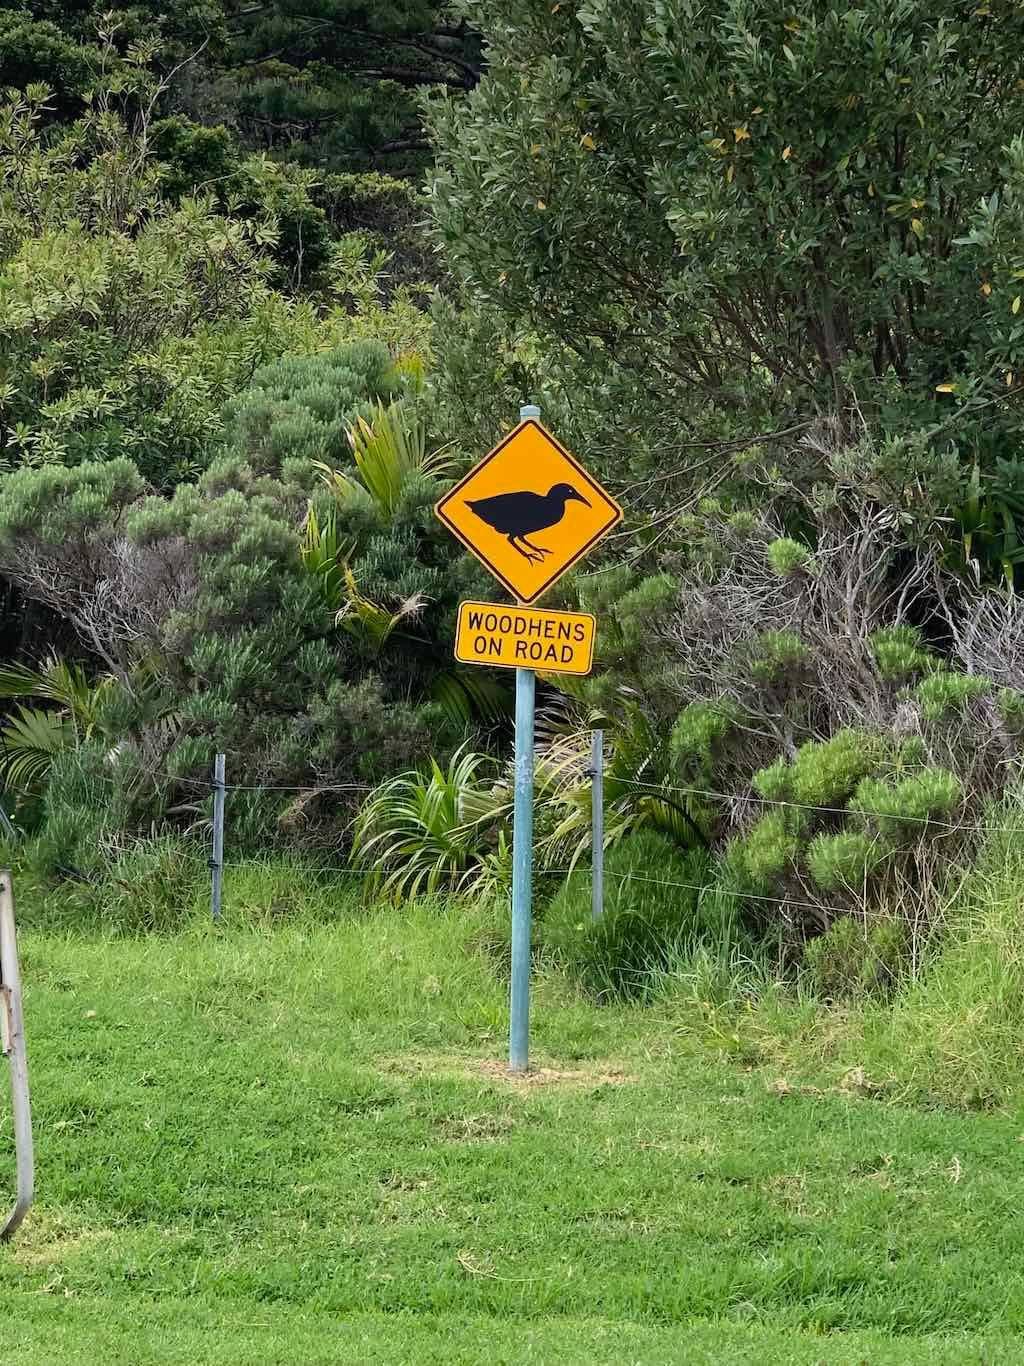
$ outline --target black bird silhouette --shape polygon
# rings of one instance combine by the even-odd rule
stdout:
[[[528,539],[528,535],[556,525],[562,519],[567,501],[579,501],[590,507],[589,501],[569,484],[558,483],[546,494],[523,491],[505,493],[478,500],[466,500],[468,508],[493,529],[506,537],[512,546],[531,563],[541,563],[550,551],[533,543]]]

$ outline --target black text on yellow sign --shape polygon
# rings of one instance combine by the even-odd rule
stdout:
[[[585,675],[591,671],[595,633],[595,618],[591,615],[463,601],[459,610],[455,655],[460,662],[493,666],[533,668],[539,671]]]

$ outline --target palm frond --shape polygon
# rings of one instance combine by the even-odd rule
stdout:
[[[436,478],[446,473],[451,463],[443,449],[427,455],[425,426],[404,403],[398,402],[388,405],[378,404],[370,420],[360,416],[348,433],[357,477],[322,464],[316,464],[322,478],[341,508],[371,501],[386,518],[393,514],[410,479],[420,473]]]
[[[325,604],[331,611],[338,611],[345,599],[345,582],[344,573],[348,559],[355,550],[355,540],[339,536],[336,515],[330,512],[321,524],[314,506],[310,504],[307,514],[300,551],[301,562],[309,575],[315,580]]]
[[[53,759],[74,741],[74,731],[67,717],[57,712],[19,705],[14,714],[7,717],[0,726],[0,775],[7,788],[21,793],[35,791],[46,777]]]
[[[453,669],[437,676],[431,684],[430,697],[442,707],[454,725],[465,726],[479,719],[491,724],[499,722],[509,715],[512,701],[510,689],[501,680],[465,670]]]
[[[410,898],[420,894],[465,889],[481,875],[493,828],[507,817],[507,801],[484,775],[491,762],[486,756],[462,750],[454,755],[444,770],[432,759],[428,773],[407,772],[385,782],[364,803],[355,822],[352,862],[367,869],[388,899]]]

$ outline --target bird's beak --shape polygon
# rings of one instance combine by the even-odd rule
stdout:
[[[588,500],[581,494],[574,490],[570,496],[573,500],[579,501],[589,507],[591,506]]]

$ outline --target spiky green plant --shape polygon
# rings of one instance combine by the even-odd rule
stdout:
[[[425,426],[400,402],[388,405],[378,404],[370,422],[360,415],[348,433],[357,474],[349,474],[317,461],[321,477],[342,509],[370,501],[385,518],[393,515],[411,478],[418,475],[441,476],[449,464],[442,450],[427,455]]]
[[[98,727],[103,703],[118,685],[114,677],[106,676],[91,684],[80,667],[52,656],[38,670],[16,662],[0,666],[0,698],[16,699],[31,698],[51,704],[56,708],[27,706],[22,703],[0,723],[0,779],[8,790],[22,794],[37,791],[44,782],[54,759],[67,748],[88,740]]]
[[[336,623],[373,651],[379,652],[397,627],[404,621],[416,618],[422,611],[427,601],[425,595],[417,592],[404,599],[394,611],[368,598],[360,591],[353,570],[345,563],[343,570],[344,600],[336,615]]]
[[[593,718],[603,723],[606,740],[604,771],[604,836],[608,848],[629,834],[644,827],[660,831],[682,848],[708,844],[704,828],[706,814],[691,794],[674,790],[668,740],[638,705],[626,705],[616,718]],[[540,754],[537,773],[538,801],[547,814],[548,833],[540,840],[541,856],[549,865],[572,868],[591,845],[591,782],[589,768],[590,729],[554,739]]]
[[[480,880],[487,868],[486,858],[508,816],[508,794],[495,784],[491,758],[463,748],[455,753],[444,769],[432,758],[428,773],[414,771],[400,774],[381,785],[363,804],[355,824],[352,859],[355,865],[369,869],[374,888],[390,900],[411,899],[422,894],[464,891]]]
[[[355,541],[340,536],[335,515],[331,511],[321,521],[314,505],[310,504],[307,514],[300,551],[301,562],[309,575],[314,579],[325,604],[331,611],[338,612],[345,602],[345,566],[355,547]]]

